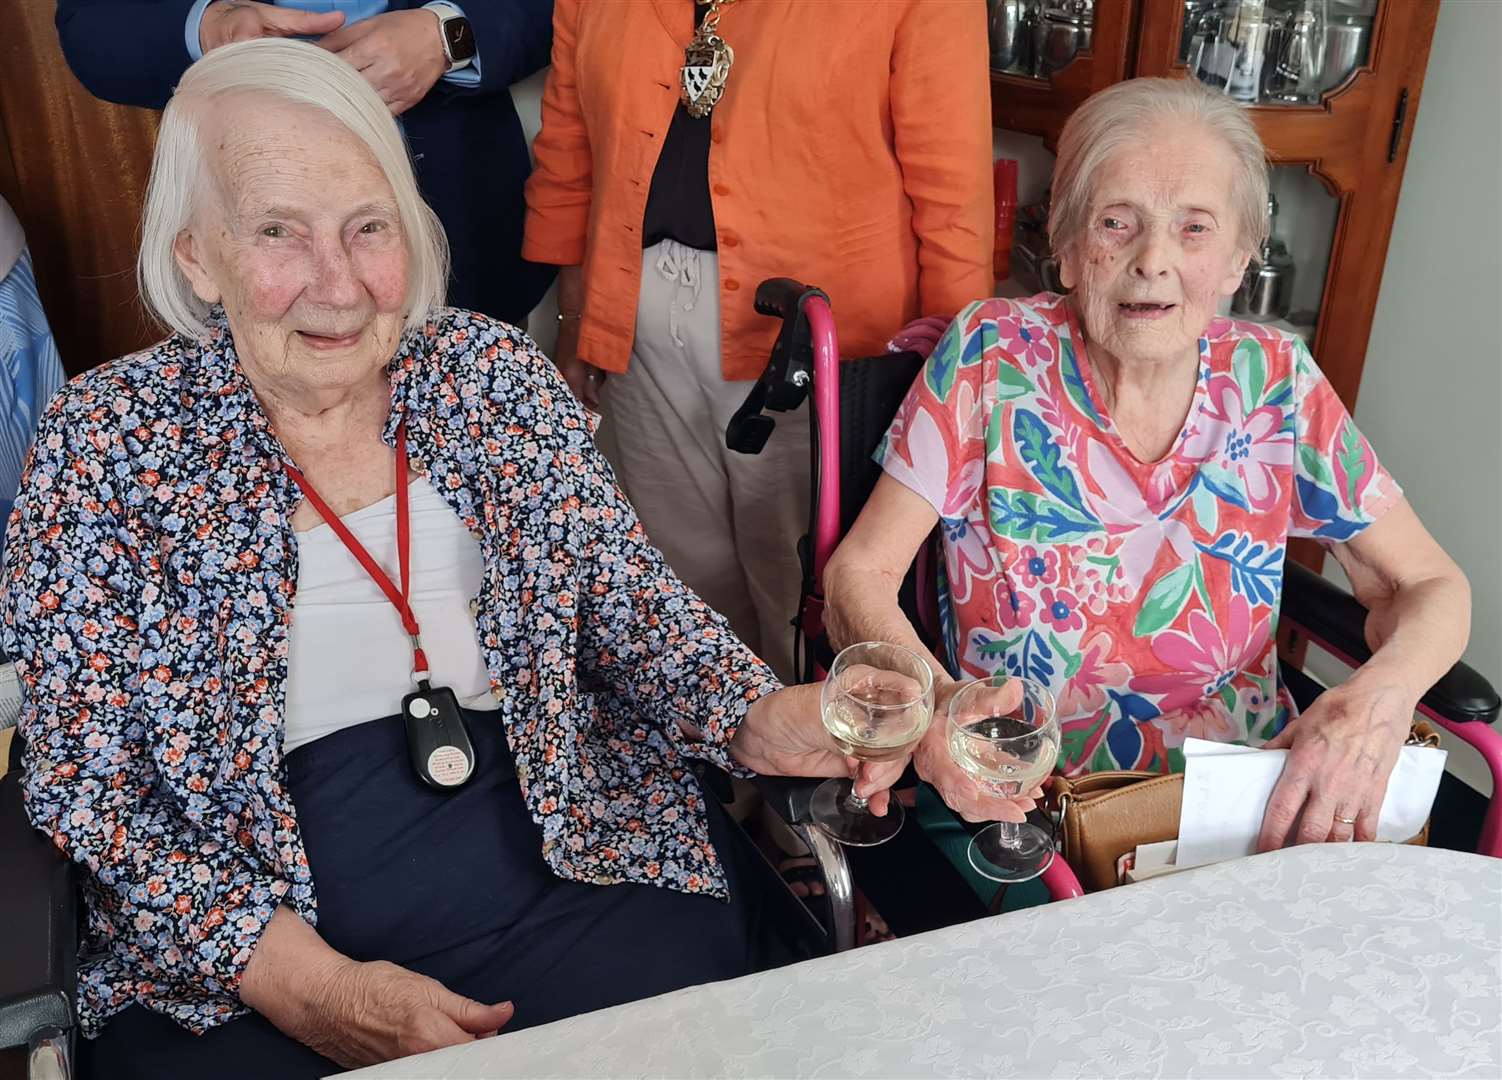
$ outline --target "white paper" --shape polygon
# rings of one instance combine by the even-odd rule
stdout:
[[[1184,745],[1186,768],[1176,864],[1183,868],[1254,854],[1268,802],[1282,772],[1288,752],[1187,739]],[[1448,752],[1432,747],[1404,746],[1391,776],[1378,820],[1378,841],[1402,842],[1417,834],[1430,814]]]

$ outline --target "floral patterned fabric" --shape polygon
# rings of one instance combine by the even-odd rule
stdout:
[[[236,987],[261,931],[280,902],[316,925],[317,902],[283,768],[282,731],[289,621],[294,618],[298,544],[289,519],[301,497],[286,475],[287,458],[241,371],[221,312],[203,344],[177,337],[97,369],[68,384],[46,411],[10,525],[4,562],[3,641],[24,683],[25,799],[30,818],[85,870],[87,930],[79,968],[81,1026],[92,1036],[112,1013],[139,1001],[198,1031],[245,1013]],[[542,834],[542,854],[559,877],[603,884],[632,881],[724,897],[725,883],[686,756],[732,768],[727,746],[752,701],[778,686],[771,674],[673,574],[651,546],[594,445],[588,419],[550,363],[520,331],[477,315],[448,309],[403,341],[390,370],[392,402],[385,441],[405,417],[410,455],[481,543],[486,569],[476,608],[477,632],[525,798]]]
[[[1069,774],[1110,769],[1179,770],[1186,736],[1259,745],[1281,729],[1294,709],[1278,678],[1274,637],[1287,538],[1302,535],[1330,544],[1350,540],[1401,496],[1300,340],[1269,327],[1216,318],[1200,342],[1200,377],[1185,423],[1171,451],[1159,462],[1141,463],[1122,441],[1098,392],[1070,304],[1060,295],[1042,294],[1023,301],[986,300],[963,311],[931,356],[876,454],[887,472],[929,502],[940,514],[946,555],[941,611],[951,667],[970,678],[1001,669],[1045,683],[1057,697],[1063,737],[1059,765]]]

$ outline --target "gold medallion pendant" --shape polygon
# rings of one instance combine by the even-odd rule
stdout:
[[[697,0],[702,4],[708,2],[710,8],[685,51],[685,61],[681,71],[680,101],[691,117],[698,118],[708,116],[723,94],[734,59],[733,49],[717,33],[721,5],[735,0]]]

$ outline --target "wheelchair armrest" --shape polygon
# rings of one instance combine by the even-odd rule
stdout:
[[[762,799],[784,823],[791,827],[809,822],[808,811],[813,791],[823,782],[822,778],[807,778],[758,775],[750,780]],[[696,761],[691,765],[706,793],[726,805],[733,801],[734,793],[730,776],[715,766]]]
[[[0,932],[5,938],[0,950],[0,1048],[26,1046],[49,1029],[66,1034],[74,1029],[73,1003],[76,988],[77,906],[73,866],[28,820],[21,801],[20,773],[12,772],[0,778],[0,896]]]
[[[1285,585],[1282,614],[1316,642],[1353,664],[1364,663],[1372,654],[1365,637],[1366,609],[1344,589],[1308,568],[1291,561],[1285,565]],[[1464,663],[1457,663],[1422,697],[1421,704],[1440,717],[1455,723],[1476,722],[1486,724],[1494,723],[1502,712],[1502,698],[1484,677]]]
[[[813,792],[823,781],[819,778],[776,777],[757,774],[752,781],[764,803],[805,843],[818,868],[830,906],[831,926],[827,929],[835,951],[843,951],[855,945],[855,922],[853,886],[849,864],[842,848],[811,823],[809,808]],[[707,795],[726,804],[730,803],[733,793],[730,777],[719,768],[697,761],[693,767]]]
[[[753,781],[764,801],[789,825],[804,825],[812,822],[809,811],[813,792],[824,782],[824,778],[779,777],[758,775]],[[920,780],[913,765],[910,761],[903,773],[893,785],[895,791],[917,786]]]
[[[802,839],[819,869],[829,904],[833,947],[835,951],[846,951],[856,944],[854,893],[851,868],[844,849],[813,823],[809,810],[814,791],[823,783],[823,778],[801,778],[758,775],[752,780],[765,804]]]
[[[766,805],[788,825],[797,825],[810,823],[809,808],[814,790],[823,782],[821,778],[806,778],[767,776],[758,775],[753,782]]]

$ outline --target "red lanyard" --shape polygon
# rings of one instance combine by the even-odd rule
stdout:
[[[414,657],[414,675],[419,681],[426,680],[429,674],[428,662],[420,643],[419,625],[409,603],[410,534],[408,504],[408,461],[406,451],[405,427],[404,422],[397,427],[395,445],[396,519],[399,568],[401,587],[399,592],[388,575],[338,517],[332,511],[298,469],[288,466],[289,476],[399,612],[404,629],[411,639]]]

